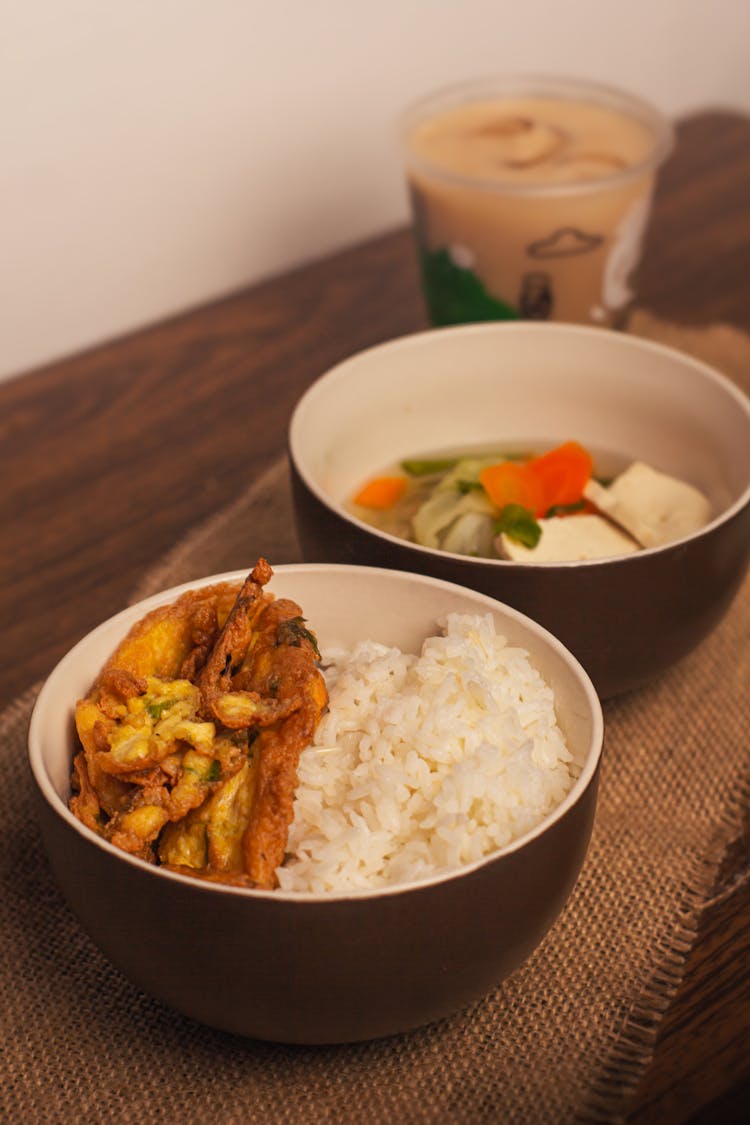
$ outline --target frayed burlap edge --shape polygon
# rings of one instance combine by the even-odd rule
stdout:
[[[581,1116],[582,1120],[613,1122],[626,1120],[628,1106],[643,1079],[654,1056],[661,1023],[683,982],[688,959],[698,934],[701,917],[706,909],[731,893],[750,878],[750,872],[746,872],[723,894],[712,896],[723,863],[730,847],[742,828],[744,813],[750,802],[750,776],[739,783],[735,798],[730,801],[720,820],[717,833],[704,855],[696,858],[688,865],[682,901],[678,906],[669,940],[660,947],[658,964],[619,1030],[611,1035],[609,1055],[591,1083],[591,1092]]]
[[[662,949],[662,959],[614,1041],[608,1063],[592,1085],[590,1109],[610,1121],[613,1113],[622,1113],[622,1100],[635,1093],[653,1056],[660,1023],[683,981],[687,960],[696,938],[702,913],[710,904],[724,896],[710,897],[729,847],[742,828],[745,811],[750,803],[750,779],[740,779],[734,799],[730,799],[719,826],[721,830],[702,857],[696,858],[688,869],[683,903],[668,944]],[[732,325],[716,324],[709,329],[664,322],[644,310],[635,310],[627,330],[636,335],[683,350],[742,382],[746,391],[750,365],[750,337]],[[750,878],[750,872],[746,872],[741,882]],[[621,1092],[613,1098],[613,1088]]]

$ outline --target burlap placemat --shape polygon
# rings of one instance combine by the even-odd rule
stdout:
[[[410,1035],[353,1046],[307,1049],[246,1041],[196,1025],[141,993],[106,962],[70,915],[50,875],[35,826],[24,747],[34,689],[0,716],[0,752],[5,783],[0,790],[0,856],[4,886],[0,914],[4,970],[1,1117],[8,1122],[353,1122],[614,1121],[622,1117],[650,1058],[660,1018],[677,988],[701,908],[713,892],[721,859],[741,830],[743,805],[750,795],[750,698],[750,583],[746,583],[726,620],[699,649],[647,689],[608,704],[600,801],[589,855],[569,905],[539,949],[511,978],[466,1011]],[[200,575],[247,566],[261,552],[277,563],[297,560],[286,466],[281,460],[230,507],[193,532],[133,594],[134,598]],[[750,339],[730,328],[684,331],[638,315],[631,330],[673,343],[710,360],[749,386]]]

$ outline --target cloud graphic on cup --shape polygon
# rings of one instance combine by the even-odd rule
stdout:
[[[588,253],[598,248],[604,240],[602,236],[587,234],[573,227],[565,227],[557,230],[545,238],[536,241],[529,244],[526,251],[529,257],[541,260],[566,257]]]

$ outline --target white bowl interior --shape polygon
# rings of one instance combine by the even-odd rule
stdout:
[[[627,463],[638,458],[694,484],[708,495],[716,517],[746,499],[750,490],[750,403],[724,376],[672,349],[607,330],[566,325],[475,325],[430,331],[386,343],[349,358],[318,380],[299,402],[290,427],[290,450],[298,469],[316,494],[338,508],[362,482],[396,460],[426,452],[497,444],[544,446],[572,438]]]
[[[367,637],[415,653],[426,636],[436,633],[438,620],[448,612],[493,613],[497,628],[510,642],[524,647],[555,693],[559,724],[582,772],[563,805],[538,828],[537,833],[570,806],[590,780],[598,762],[602,739],[601,707],[589,678],[575,659],[554,637],[528,618],[486,596],[449,583],[410,573],[351,566],[304,564],[277,567],[268,588],[277,595],[298,601],[321,646],[340,644],[348,647]],[[74,711],[76,701],[85,695],[103,664],[132,625],[154,606],[174,600],[182,591],[221,581],[241,581],[246,572],[232,572],[179,586],[129,608],[99,626],[79,642],[55,668],[40,693],[29,729],[30,766],[45,799],[78,830],[99,842],[68,810],[70,767],[75,746]]]

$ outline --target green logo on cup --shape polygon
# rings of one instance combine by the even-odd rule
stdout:
[[[489,294],[473,270],[457,265],[448,250],[443,248],[433,252],[423,249],[419,252],[425,297],[431,322],[438,327],[469,322],[519,319],[519,313],[512,307]]]

